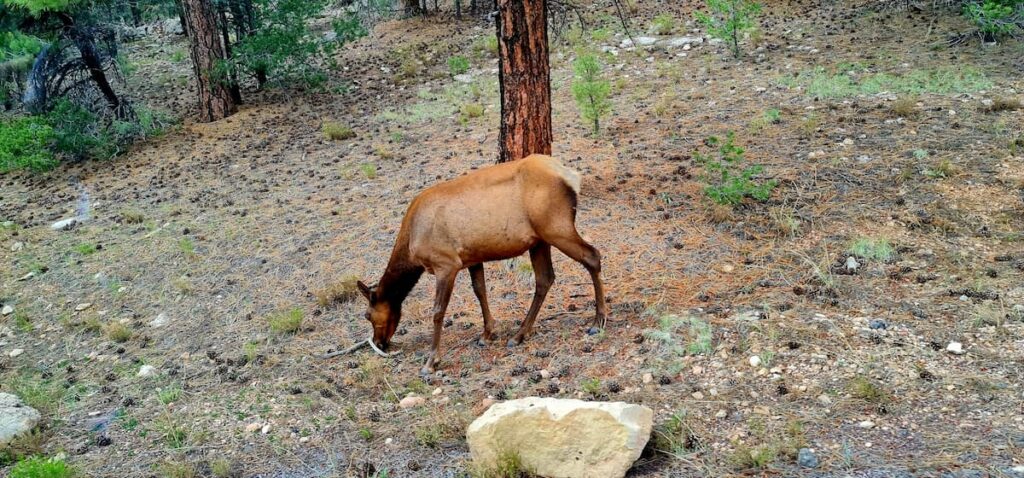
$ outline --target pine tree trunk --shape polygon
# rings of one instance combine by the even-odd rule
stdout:
[[[210,0],[181,0],[183,16],[186,20],[190,43],[190,50],[197,81],[199,97],[199,119],[203,122],[215,121],[231,115],[238,109],[227,83],[214,78],[214,70],[218,62],[227,58],[227,54],[218,33],[217,13]]]
[[[547,11],[546,0],[499,0],[498,5],[499,16],[497,22],[499,45],[499,81],[501,93],[501,119],[498,162],[514,161],[535,153],[552,154],[551,99],[549,59],[549,48],[547,36]]]

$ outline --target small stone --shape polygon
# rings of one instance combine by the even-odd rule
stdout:
[[[407,409],[417,407],[422,405],[426,402],[425,398],[417,396],[409,396],[402,399],[399,403],[400,408]]]
[[[721,268],[722,271],[726,273],[730,273],[734,271],[734,266],[729,264],[724,264]]]
[[[19,356],[24,353],[24,349],[18,348],[12,350],[8,353],[9,357],[14,358]]]
[[[870,429],[874,427],[875,423],[869,420],[865,420],[858,423],[858,427],[866,429]]]
[[[51,225],[52,230],[64,231],[72,229],[78,224],[79,220],[78,218],[68,218],[56,222]]]
[[[887,329],[888,325],[884,320],[880,319],[872,319],[869,323],[869,328],[873,330],[883,330]]]
[[[8,305],[4,305],[0,313],[1,314],[5,316],[12,314],[14,312],[14,308],[12,306]]]
[[[434,390],[433,389],[432,395],[435,396],[441,395],[443,392],[442,388],[439,387]]]
[[[271,425],[269,424],[265,424],[261,429],[261,433],[263,434],[267,434],[269,433],[271,429]]]
[[[455,81],[462,83],[472,83],[473,81],[473,76],[469,74],[460,74],[453,77]]]
[[[762,359],[760,357],[755,355],[756,356],[751,356],[749,359],[749,364],[753,367],[760,367],[762,363]]]
[[[157,328],[162,327],[166,325],[170,322],[170,318],[168,317],[166,313],[160,313],[154,319],[150,321],[148,325],[151,327]]]
[[[539,371],[539,372],[543,380],[544,379],[548,379],[552,376],[551,375],[550,371],[543,369]]]
[[[651,373],[644,373],[642,377],[642,381],[644,384],[648,384],[652,382],[653,382],[653,374]]]
[[[83,311],[91,307],[93,305],[90,303],[81,303],[77,305],[76,306],[74,310],[78,312]]]
[[[492,397],[488,397],[481,401],[481,408],[485,410],[489,408],[496,402],[495,399],[491,398]]]
[[[14,242],[11,247],[10,249],[12,252],[16,252],[21,251],[24,247],[24,243],[19,241],[20,242]]]
[[[727,417],[728,413],[725,409],[720,409],[715,415],[715,417],[719,419],[723,419]]]
[[[946,350],[951,353],[957,355],[961,355],[965,353],[963,346],[960,342],[952,341],[947,345]]]
[[[842,143],[843,146],[850,146],[854,145],[854,140],[851,138],[845,138]]]
[[[822,394],[817,397],[818,402],[822,404],[823,405],[829,405],[832,403],[832,399],[826,394]]]
[[[698,391],[691,394],[692,398],[693,398],[696,400],[703,400],[704,396],[702,392]]]
[[[299,438],[299,442],[302,443],[306,443],[310,441],[310,437],[306,436],[304,436]]]
[[[853,272],[860,268],[860,264],[854,256],[849,256],[846,260],[845,266],[847,270]]]
[[[261,429],[262,428],[262,424],[254,422],[249,424],[245,427],[245,431],[248,433],[253,433]]]
[[[391,437],[387,438],[386,438],[384,443],[386,444],[384,445],[392,445],[394,441],[393,438],[389,438]]]
[[[798,452],[798,457],[797,461],[799,466],[806,468],[815,468],[819,465],[819,461],[817,457],[811,449],[807,448],[801,448]]]
[[[156,375],[157,371],[155,367],[151,365],[142,365],[137,373],[137,377],[151,377]]]
[[[23,434],[30,432],[39,423],[41,416],[37,410],[24,404],[19,397],[6,393],[0,393],[0,449],[3,449],[10,441]]]

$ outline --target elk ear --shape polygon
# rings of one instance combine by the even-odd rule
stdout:
[[[369,301],[372,302],[372,290],[361,281],[357,281],[357,286],[362,295]]]

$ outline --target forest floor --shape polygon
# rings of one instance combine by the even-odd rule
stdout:
[[[460,476],[471,469],[463,429],[492,400],[530,396],[576,397],[641,403],[655,410],[658,433],[629,476],[1024,476],[1024,109],[1024,44],[946,44],[949,37],[970,27],[954,13],[876,10],[871,2],[771,3],[755,47],[738,61],[720,44],[628,50],[609,12],[585,12],[606,27],[592,36],[553,38],[554,154],[584,175],[577,227],[600,249],[612,315],[606,331],[591,338],[582,333],[594,310],[590,280],[581,266],[556,253],[556,280],[533,336],[519,348],[468,345],[482,326],[467,274],[460,275],[443,336],[442,375],[425,384],[417,375],[429,342],[432,281],[424,278],[406,304],[394,358],[382,359],[366,351],[325,361],[317,356],[367,337],[362,300],[321,306],[316,293],[352,275],[372,283],[382,272],[405,207],[418,190],[495,161],[499,117],[496,62],[483,40],[494,28],[481,20],[423,19],[385,22],[342,52],[325,91],[250,91],[240,112],[215,124],[194,124],[191,69],[182,37],[149,36],[125,47],[136,70],[127,82],[139,101],[186,118],[180,126],[111,160],[68,164],[42,176],[17,172],[0,178],[0,302],[13,310],[0,319],[0,391],[14,391],[46,415],[46,427],[17,446],[50,454],[62,452],[87,476]],[[724,209],[707,201],[694,151],[709,153],[704,140],[728,132],[779,186],[768,201]],[[596,137],[582,123],[570,91],[574,51],[603,46],[614,107]],[[488,288],[500,338],[512,335],[533,293],[528,259],[488,264]],[[680,2],[671,11],[680,26],[664,39],[693,34],[691,2]],[[631,23],[641,36],[662,2],[642,2]],[[350,126],[357,136],[330,142],[321,131],[325,121]],[[468,75],[453,79],[446,60],[457,53],[471,59]],[[89,218],[67,231],[51,230],[51,223],[78,214]],[[420,408],[400,409],[397,400],[411,392],[428,399]],[[796,449],[812,448],[818,468],[798,467]],[[463,105],[484,104],[482,117],[462,117]]]

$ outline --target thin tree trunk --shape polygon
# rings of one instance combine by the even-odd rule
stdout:
[[[497,21],[499,45],[499,81],[501,93],[501,119],[498,162],[514,161],[535,153],[552,154],[551,98],[549,59],[549,48],[547,36],[547,11],[546,0],[500,0],[498,4],[499,15]]]
[[[129,7],[134,27],[138,27],[141,23],[141,12],[138,0],[129,0]]]
[[[176,8],[182,28],[182,35],[188,36],[189,32],[189,28],[185,17],[184,8],[182,4],[182,0],[176,0],[175,3]]]
[[[221,33],[223,41],[224,50],[227,58],[232,58],[227,15],[226,9],[222,8],[220,12]],[[241,104],[242,102],[237,76],[235,72],[231,70],[230,77],[230,81],[229,86],[232,98],[236,104]]]
[[[190,51],[197,80],[200,122],[208,122],[218,120],[231,115],[238,109],[227,83],[214,77],[214,70],[218,62],[227,59],[227,55],[217,31],[217,14],[211,0],[182,0],[181,4],[184,16],[187,22],[190,44]]]
[[[95,41],[91,32],[78,26],[72,17],[66,13],[57,13],[56,15],[61,22],[66,33],[75,44],[85,65],[88,69],[91,78],[105,98],[117,117],[122,118],[129,115],[129,111],[122,107],[122,103],[114,91],[106,77],[99,55],[96,50]]]
[[[459,0],[454,0],[455,17],[456,19],[460,19],[462,18],[461,7],[461,1]]]

